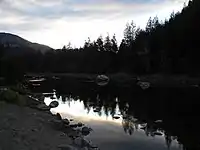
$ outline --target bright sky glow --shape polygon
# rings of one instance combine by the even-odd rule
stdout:
[[[95,120],[100,121],[104,121],[112,123],[116,123],[120,125],[121,125],[122,121],[122,118],[118,119],[113,119],[111,115],[107,116],[106,115],[102,109],[101,111],[102,115],[100,117],[97,112],[96,114],[92,108],[88,113],[86,109],[84,109],[84,105],[82,101],[80,103],[79,99],[78,101],[74,101],[74,100],[64,103],[63,104],[60,98],[59,102],[59,106],[58,107],[51,110],[53,113],[57,113],[58,112],[64,116],[66,115],[66,117],[70,116],[78,118],[87,122],[88,121]],[[45,102],[48,106],[52,100],[53,99],[47,98],[45,98]],[[116,114],[118,114],[120,113],[119,108],[116,108]]]
[[[64,45],[67,45],[69,41],[76,47],[82,46],[85,40],[89,37],[94,41],[99,35],[106,36],[108,32],[111,37],[115,32],[118,42],[120,42],[123,36],[123,31],[127,22],[133,21],[142,28],[144,28],[149,17],[153,17],[157,15],[161,20],[167,19],[172,11],[176,12],[181,10],[186,0],[116,0],[55,0],[0,0],[0,13],[1,17],[0,22],[0,32],[8,32],[16,34],[30,41],[48,45],[54,48],[60,48]]]

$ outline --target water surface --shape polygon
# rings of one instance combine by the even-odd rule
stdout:
[[[153,121],[151,127],[144,129],[144,128],[148,124],[144,121],[139,121],[136,117],[125,114],[125,111],[120,110],[119,98],[115,97],[111,103],[110,106],[106,106],[106,102],[104,105],[100,105],[101,101],[100,97],[97,93],[95,101],[90,101],[90,97],[88,97],[87,102],[82,99],[77,95],[75,97],[69,94],[68,96],[58,96],[57,99],[55,94],[54,96],[59,103],[58,107],[51,110],[54,114],[58,112],[65,118],[72,119],[73,117],[75,123],[81,122],[92,128],[94,130],[86,138],[90,140],[95,144],[102,150],[124,150],[122,149],[131,150],[136,149],[143,150],[147,150],[151,149],[158,150],[165,150],[169,149],[174,150],[182,150],[182,145],[178,143],[176,137],[166,135],[165,131],[157,129],[153,127]],[[55,99],[47,97],[45,99],[45,103],[48,104]],[[127,110],[130,104],[126,103],[123,109]],[[162,123],[162,120],[155,120],[154,124]]]

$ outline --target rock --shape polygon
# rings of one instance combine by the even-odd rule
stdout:
[[[60,114],[58,113],[57,112],[56,117],[58,120],[62,120],[62,118]]]
[[[59,103],[56,101],[52,101],[49,105],[50,108],[54,108],[58,107]]]
[[[159,132],[153,132],[154,135],[162,136],[163,134]]]
[[[59,130],[63,129],[64,128],[64,124],[63,124],[62,120],[52,119],[51,122],[52,122],[54,127]]]
[[[99,109],[95,109],[92,111],[96,112],[100,112],[100,110]]]
[[[142,127],[139,129],[146,130],[146,127]]]
[[[108,84],[110,80],[108,76],[104,75],[98,75],[96,78],[96,84],[100,86],[104,86]]]
[[[117,116],[113,116],[114,119],[119,119],[121,117]]]
[[[139,81],[137,84],[144,90],[149,88],[150,87],[150,83],[149,82],[145,82]]]
[[[100,112],[101,110],[101,108],[100,107],[96,107],[96,109],[95,107],[93,111],[96,112]]]
[[[55,96],[51,96],[50,99],[52,99],[52,100],[57,98],[53,97]]]
[[[80,122],[76,125],[79,127],[82,127],[84,124]]]
[[[62,150],[76,150],[78,149],[70,145],[64,144],[62,144],[57,147],[60,148]]]
[[[67,119],[63,119],[62,121],[65,125],[69,125],[70,123],[71,122]]]
[[[127,116],[123,116],[123,119],[128,119],[128,117]]]
[[[50,107],[45,104],[39,104],[38,106],[37,104],[37,109],[44,111],[50,111]]]
[[[76,124],[71,124],[70,127],[73,128],[77,128],[79,126]]]
[[[74,121],[74,119],[70,119],[69,121]]]
[[[74,144],[76,144],[78,146],[83,147],[84,140],[82,139],[84,138],[79,137],[74,140]]]
[[[160,120],[156,120],[155,123],[162,123],[164,121]]]
[[[83,127],[81,132],[82,132],[83,135],[86,136],[92,131],[92,129],[87,127]]]

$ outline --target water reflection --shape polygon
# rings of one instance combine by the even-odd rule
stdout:
[[[200,98],[200,94],[199,89],[164,88],[150,88],[144,91],[139,89],[133,89],[129,88],[125,89],[112,88],[108,89],[82,88],[73,88],[67,87],[63,89],[56,89],[57,92],[51,97],[45,98],[45,102],[48,104],[55,98],[60,102],[59,107],[51,110],[54,112],[59,112],[67,117],[72,118],[78,121],[82,121],[89,124],[94,128],[95,134],[91,134],[93,140],[97,139],[97,143],[105,143],[111,139],[114,141],[116,147],[111,149],[120,149],[119,143],[123,144],[126,143],[126,149],[133,149],[133,147],[137,149],[136,145],[140,145],[139,149],[141,149],[144,143],[149,146],[143,149],[148,149],[153,145],[154,145],[153,149],[200,149],[199,132],[200,131],[196,130],[199,124],[197,120],[199,117],[199,110],[194,108],[199,106],[198,102]],[[101,146],[105,149],[107,147]],[[117,136],[120,139],[116,139]],[[121,143],[122,140],[125,143]],[[152,141],[148,140],[155,139]]]

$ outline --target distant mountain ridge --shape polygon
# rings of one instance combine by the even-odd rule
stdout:
[[[13,48],[19,48],[19,49],[21,48],[25,49],[29,50],[27,49],[38,51],[42,51],[40,52],[44,53],[50,50],[52,50],[54,49],[48,46],[36,43],[33,43],[25,39],[24,39],[21,37],[20,36],[9,33],[0,32],[0,44]]]

